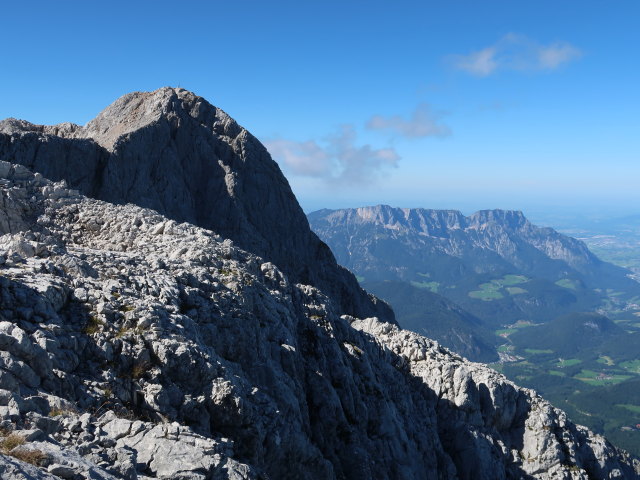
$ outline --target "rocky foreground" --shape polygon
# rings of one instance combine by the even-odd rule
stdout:
[[[456,356],[432,341],[375,319],[344,315],[343,300],[336,302],[316,287],[295,282],[272,262],[238,247],[216,233],[131,204],[119,205],[93,199],[17,164],[0,162],[0,477],[4,479],[337,479],[640,479],[637,462],[585,428],[577,426],[532,391],[519,388],[494,371]]]

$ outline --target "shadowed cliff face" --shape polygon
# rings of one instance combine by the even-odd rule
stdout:
[[[212,230],[233,241],[239,246],[272,261],[295,281],[316,286],[337,301],[344,313],[364,317],[374,315],[393,322],[393,313],[387,305],[372,298],[361,289],[352,275],[337,264],[329,248],[310,231],[307,220],[280,169],[260,142],[225,113],[194,94],[183,89],[163,88],[154,92],[137,92],[123,96],[83,127],[67,123],[54,126],[36,126],[24,121],[11,119],[0,122],[0,159],[24,165],[54,180],[66,180],[71,187],[79,189],[85,195],[115,203],[132,203],[155,210],[175,220],[187,222]]]

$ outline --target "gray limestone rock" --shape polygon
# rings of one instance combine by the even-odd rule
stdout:
[[[8,480],[31,480],[35,479],[40,480],[57,480],[59,478],[43,469],[37,467],[28,463],[23,462],[15,458],[8,455],[0,454],[0,478]]]

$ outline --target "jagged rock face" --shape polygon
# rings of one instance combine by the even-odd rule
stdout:
[[[91,478],[240,479],[275,478],[318,479],[365,479],[638,478],[635,463],[600,437],[576,425],[530,390],[520,389],[489,368],[467,362],[429,340],[373,318],[361,320],[339,314],[340,309],[317,288],[294,283],[272,263],[235,247],[217,234],[132,205],[119,206],[83,197],[60,183],[53,183],[20,167],[0,162],[3,219],[0,244],[0,413],[4,436],[13,428],[13,444],[0,438],[0,474],[7,479]]]
[[[393,314],[386,304],[368,296],[359,286],[351,274],[337,265],[331,251],[309,229],[307,220],[280,169],[260,142],[225,113],[194,94],[183,89],[164,88],[153,92],[137,92],[123,96],[83,127],[67,123],[54,126],[39,126],[12,119],[0,122],[0,159],[23,165],[53,180],[66,180],[71,187],[88,196],[119,204],[132,203],[155,210],[180,222],[184,221],[212,230],[232,240],[239,246],[272,261],[295,281],[316,286],[337,301],[344,313],[362,316],[375,315],[393,322]]]

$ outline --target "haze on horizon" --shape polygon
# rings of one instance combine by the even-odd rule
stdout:
[[[640,4],[631,0],[605,5],[600,2],[473,2],[468,0],[454,3],[400,1],[391,6],[388,2],[279,2],[189,2],[178,11],[171,2],[88,4],[77,2],[12,2],[4,6],[5,36],[19,41],[5,51],[0,85],[5,93],[0,104],[0,118],[14,117],[45,124],[67,121],[84,124],[118,97],[131,91],[152,90],[167,85],[186,87],[223,109],[266,144],[283,169],[305,211],[386,203],[394,206],[459,209],[466,213],[483,208],[510,208],[531,212],[588,211],[621,215],[638,213],[640,166],[639,30],[637,26]]]

